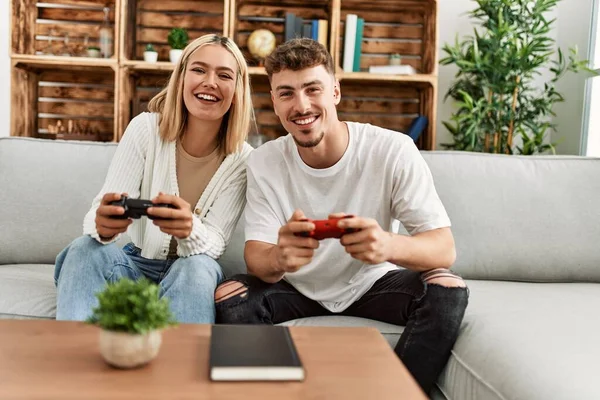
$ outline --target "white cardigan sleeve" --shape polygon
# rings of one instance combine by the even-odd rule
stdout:
[[[110,165],[103,187],[93,200],[92,205],[84,219],[83,230],[83,235],[89,235],[101,243],[108,244],[118,240],[120,234],[106,242],[101,240],[96,228],[95,217],[103,195],[107,193],[127,193],[129,197],[136,198],[140,196],[140,190],[149,138],[151,133],[150,127],[151,119],[151,114],[143,113],[134,118],[129,124],[116,150]]]
[[[182,239],[177,239],[178,245],[178,254],[181,258],[199,254],[205,254],[215,259],[219,258],[224,252],[241,215],[246,202],[246,159],[252,149],[248,145],[240,153],[235,155],[236,159],[232,166],[226,171],[223,184],[212,203],[208,207],[205,218],[201,219],[194,214],[192,231],[189,237]]]

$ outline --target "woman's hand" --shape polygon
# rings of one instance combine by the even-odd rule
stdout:
[[[193,217],[190,204],[178,196],[170,195],[159,192],[159,195],[152,199],[153,204],[172,204],[175,208],[152,207],[148,208],[147,213],[153,217],[153,224],[159,227],[162,232],[169,234],[179,239],[185,239],[191,235],[193,223]]]
[[[120,200],[122,196],[127,196],[126,192],[122,194],[116,193],[106,193],[102,198],[101,203],[96,212],[96,216],[95,221],[96,225],[96,229],[101,239],[106,241],[112,239],[116,234],[124,233],[133,221],[129,218],[123,219],[113,218],[116,216],[124,215],[125,211],[123,207],[110,205],[111,202]]]

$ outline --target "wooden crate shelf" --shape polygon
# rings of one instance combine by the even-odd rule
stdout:
[[[339,43],[336,47],[336,60],[341,68],[343,56],[346,15],[355,14],[365,20],[364,33],[361,49],[360,67],[362,71],[368,71],[369,66],[385,65],[389,64],[389,56],[395,53],[400,54],[402,63],[414,67],[420,74],[437,74],[437,9],[435,1],[396,0],[392,1],[382,0],[366,2],[358,0],[342,0],[341,5],[338,36]]]
[[[169,55],[168,34],[173,27],[185,28],[188,32],[190,41],[205,34],[212,33],[227,35],[229,14],[228,3],[223,0],[135,0],[131,0],[124,11],[124,17],[127,22],[124,32],[125,42],[123,57],[130,60],[142,60],[144,50],[147,44],[153,44],[161,61],[169,61]]]
[[[293,13],[297,16],[306,19],[323,19],[331,21],[333,12],[333,2],[325,0],[302,1],[286,0],[281,1],[245,0],[233,0],[232,5],[232,38],[242,50],[250,66],[254,66],[258,65],[258,61],[249,53],[247,45],[248,39],[251,33],[258,29],[269,29],[275,36],[277,45],[281,44],[284,40],[285,22],[285,16],[287,12]]]
[[[104,18],[103,7],[110,7],[109,17],[113,38],[113,58],[116,58],[117,50],[114,45],[118,34],[116,26],[115,0],[47,0],[43,2],[39,2],[32,0],[12,0],[12,53],[27,55],[46,55],[61,56],[67,54],[66,60],[73,56],[87,57],[86,49],[90,46],[99,46],[99,34]]]
[[[94,59],[86,57],[66,57],[42,55],[13,55],[12,62],[13,67],[28,70],[37,70],[52,67],[60,67],[61,69],[74,71],[117,69],[119,63],[114,59]]]
[[[270,86],[266,74],[262,75],[254,75],[251,77],[252,99],[254,108],[255,118],[251,128],[251,134],[258,133],[265,135],[269,139],[274,139],[287,134],[273,110],[273,106],[270,93]]]
[[[398,82],[374,80],[361,80],[345,79],[340,82],[341,94],[341,101],[337,108],[340,120],[356,121],[366,123],[401,132],[406,132],[414,119],[420,115],[428,116],[429,122],[428,126],[417,142],[418,147],[430,149],[433,145],[433,127],[431,123],[436,101],[434,87],[427,82],[416,85],[410,82]]]
[[[13,119],[12,130],[13,135],[38,137],[56,139],[66,139],[104,141],[114,141],[115,83],[114,70],[86,70],[85,75],[53,66],[44,66],[44,69],[26,70],[18,70],[13,75],[13,104],[28,104],[28,108]]]
[[[340,119],[367,122],[403,132],[418,114],[429,118],[429,126],[417,143],[420,149],[435,149],[435,136],[437,88],[437,1],[431,0],[283,0],[48,0],[41,2],[30,0],[10,0],[12,17],[11,32],[12,102],[14,109],[24,110],[11,116],[12,135],[56,138],[49,130],[60,120],[66,131],[69,119],[74,127],[87,126],[95,135],[89,135],[86,139],[119,141],[131,118],[147,109],[148,101],[165,86],[174,66],[168,59],[167,35],[173,27],[187,28],[191,40],[206,33],[217,33],[230,37],[240,46],[250,65],[252,96],[256,116],[251,133],[260,133],[271,139],[287,134],[273,110],[268,79],[264,68],[247,51],[248,36],[256,29],[269,29],[275,34],[277,45],[285,39],[285,13],[290,12],[305,19],[324,19],[328,21],[328,48],[334,59],[337,77],[341,82],[342,100],[338,108]],[[341,71],[345,17],[351,12],[365,19],[360,72]],[[113,29],[114,55],[108,59],[89,58],[82,52],[84,40],[91,46],[97,45],[105,5],[110,8],[110,24]],[[368,73],[369,65],[387,65],[391,53],[400,53],[403,64],[410,64],[419,72],[414,75],[385,75]],[[143,52],[147,43],[152,43],[159,52],[159,63],[143,62]],[[61,56],[67,32],[72,56]]]

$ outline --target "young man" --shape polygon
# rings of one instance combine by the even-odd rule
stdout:
[[[275,111],[289,134],[256,149],[249,157],[247,167],[248,185],[247,189],[245,258],[249,274],[235,276],[219,286],[215,294],[217,322],[271,324],[304,317],[336,314],[368,318],[406,327],[394,350],[424,390],[429,392],[446,362],[457,337],[468,299],[468,292],[463,281],[448,270],[455,260],[455,249],[448,216],[435,190],[429,169],[411,139],[407,135],[366,124],[339,121],[336,110],[341,95],[340,84],[335,78],[331,56],[323,46],[311,39],[293,39],[278,47],[265,61]],[[312,220],[353,215],[338,222],[338,227],[359,229],[338,239],[317,240],[295,234],[315,229]],[[400,220],[411,236],[390,233],[391,218]]]

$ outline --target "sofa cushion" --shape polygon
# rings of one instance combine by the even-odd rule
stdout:
[[[588,283],[529,283],[478,281],[469,281],[470,299],[460,335],[455,345],[450,359],[438,383],[448,399],[478,400],[497,399],[600,399],[600,389],[596,381],[599,369],[600,351],[598,340],[600,329],[600,320],[597,316],[600,302],[600,285]]]
[[[380,332],[388,342],[393,349],[404,329],[404,327],[373,320],[363,318],[344,316],[320,316],[318,317],[313,317],[293,320],[280,324],[282,325],[295,326],[316,326],[339,327],[373,327],[379,330]]]
[[[560,156],[512,156],[457,152],[422,152],[432,172],[437,190],[450,216],[458,254],[454,270],[469,279],[478,279],[553,282],[586,281],[600,282],[600,211],[600,158]]]
[[[0,140],[0,205],[0,264],[25,263],[53,263],[57,254],[69,243],[82,234],[84,214],[89,210],[93,198],[101,188],[116,145],[101,143],[54,141],[36,139],[7,137]]]
[[[34,264],[20,264],[18,265],[0,265],[0,319],[7,318],[54,318],[56,313],[56,292],[53,275],[54,271],[54,265]]]

